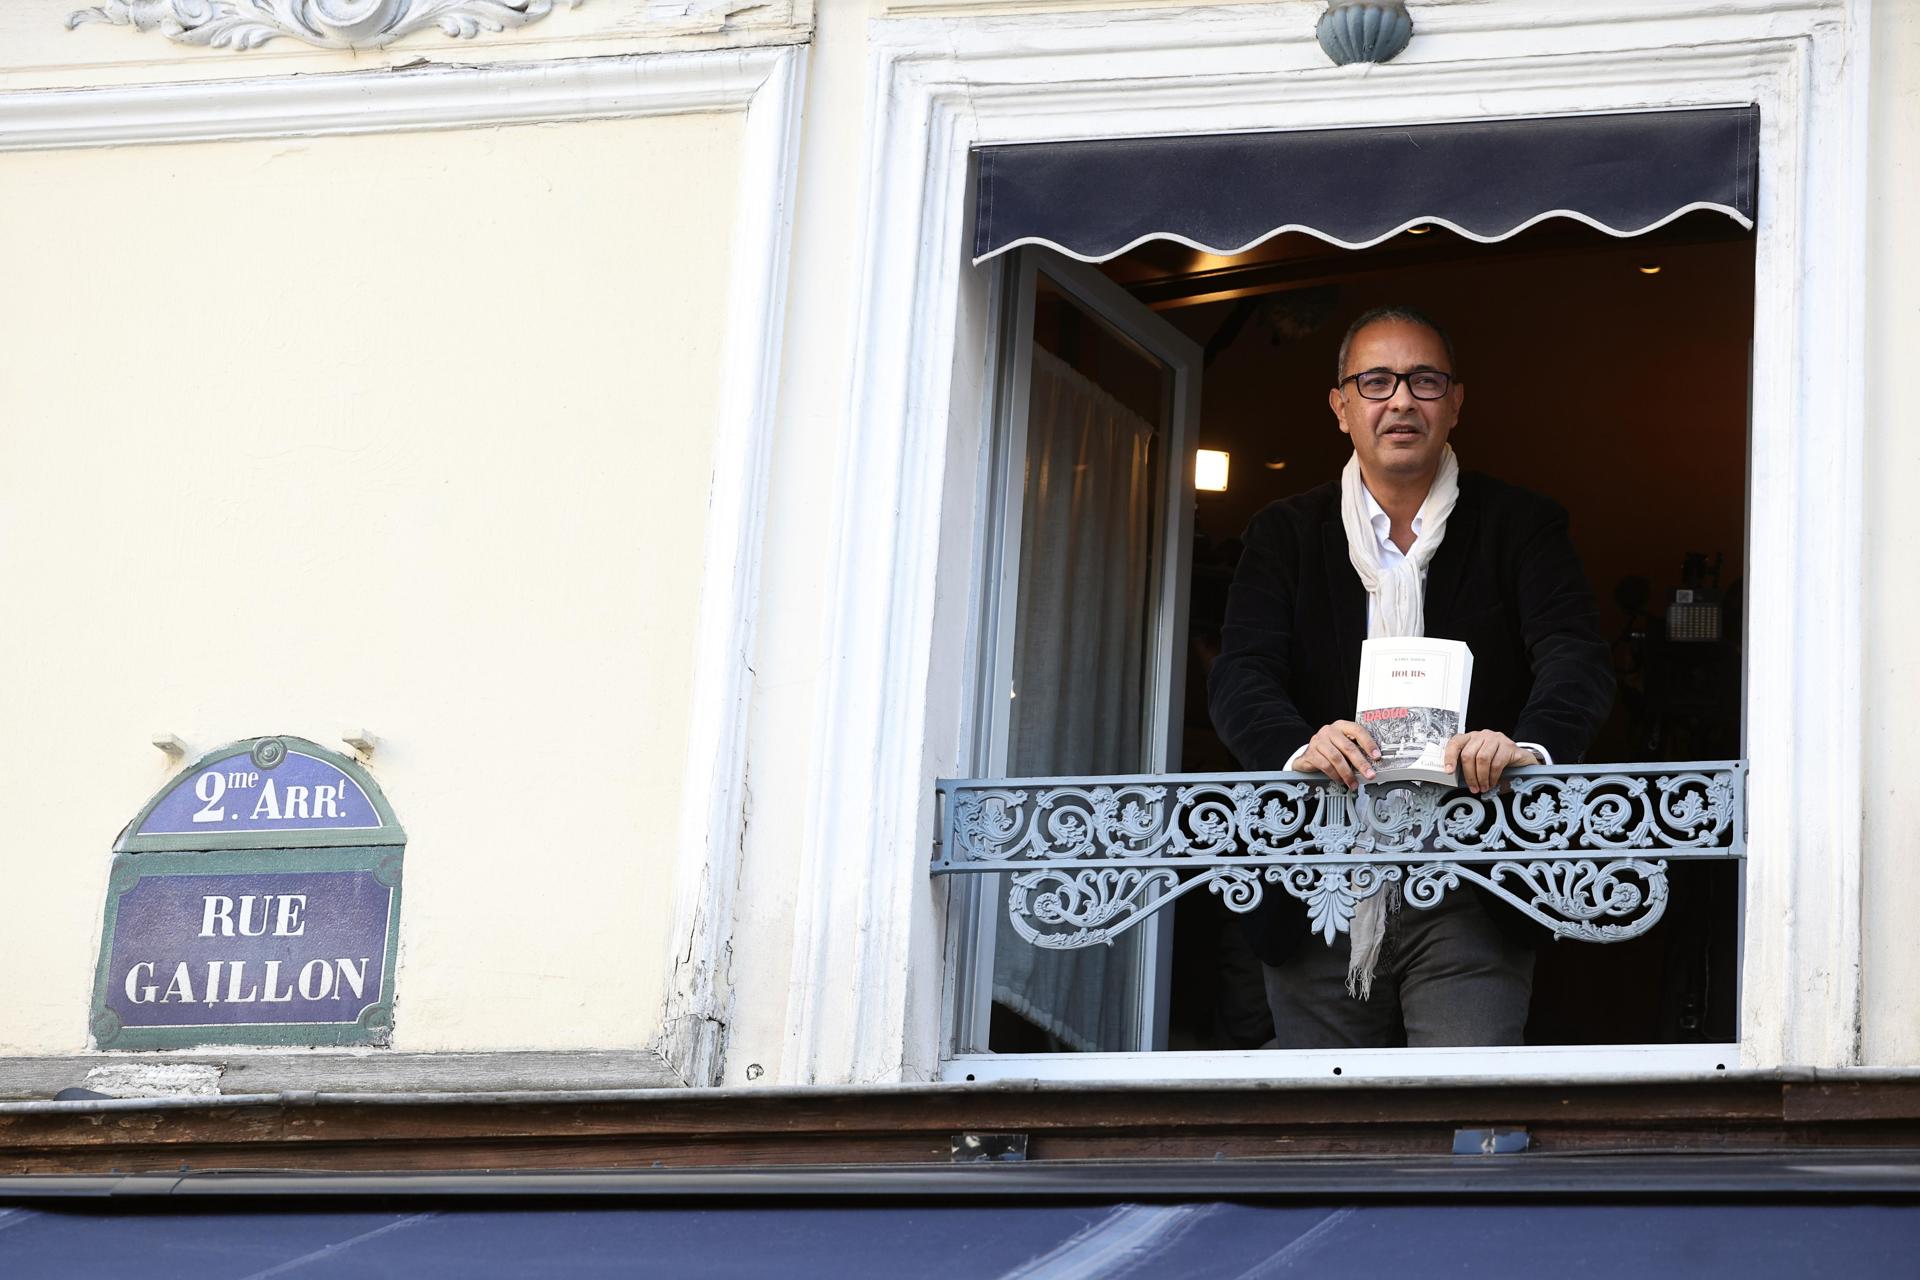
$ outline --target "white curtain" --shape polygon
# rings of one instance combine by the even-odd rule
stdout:
[[[1011,776],[1084,775],[1143,772],[1149,763],[1144,735],[1154,509],[1153,426],[1056,357],[1036,346],[1033,355],[1008,769]],[[994,998],[1077,1051],[1130,1050],[1125,1040],[1132,997],[1126,981],[1141,934],[1133,931],[1112,946],[1057,953],[1033,947],[1014,933],[1000,911],[994,965]],[[1001,903],[1009,885],[996,876]]]

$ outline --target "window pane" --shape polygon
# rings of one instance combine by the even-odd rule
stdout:
[[[1172,373],[1047,285],[1043,276],[1036,306],[1022,496],[1020,560],[1007,761],[1010,776],[1129,774],[1160,768],[1165,717],[1154,704],[1157,634],[1165,602],[1156,597],[1162,538],[1165,423]],[[994,976],[995,1026],[990,1042],[995,1050],[1050,1049],[1116,1050],[1138,1048],[1137,996],[1154,930],[1135,930],[1111,946],[1061,953],[1034,947],[1012,931],[1001,914]]]

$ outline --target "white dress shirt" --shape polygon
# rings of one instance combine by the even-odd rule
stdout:
[[[1391,537],[1391,519],[1364,484],[1362,490],[1371,526],[1377,541],[1380,563],[1383,570],[1391,569],[1407,558]],[[1539,743],[1517,742],[1517,746],[1532,751],[1543,764],[1553,764],[1550,754]],[[1377,608],[1374,598],[1369,593],[1367,628],[1369,636],[1373,632]],[[1286,771],[1292,771],[1311,743],[1296,750],[1284,766]],[[1421,535],[1423,521],[1416,513],[1411,525],[1416,545]],[[1421,575],[1421,586],[1424,592],[1426,574],[1423,568]]]

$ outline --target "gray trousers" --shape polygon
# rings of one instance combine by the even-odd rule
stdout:
[[[1501,1046],[1523,1044],[1535,959],[1532,946],[1508,938],[1495,926],[1479,896],[1462,885],[1431,910],[1422,910],[1396,902],[1389,914],[1369,1000],[1363,1001],[1345,991],[1351,946],[1342,934],[1331,947],[1315,935],[1281,965],[1263,965],[1266,991],[1275,1026],[1274,1048]]]

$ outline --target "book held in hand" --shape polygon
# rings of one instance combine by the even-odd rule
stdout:
[[[1422,637],[1368,638],[1362,648],[1356,719],[1372,735],[1381,753],[1373,783],[1412,780],[1459,786],[1456,773],[1443,767],[1445,745],[1453,736],[1463,732],[1473,661],[1470,649],[1461,641]]]

